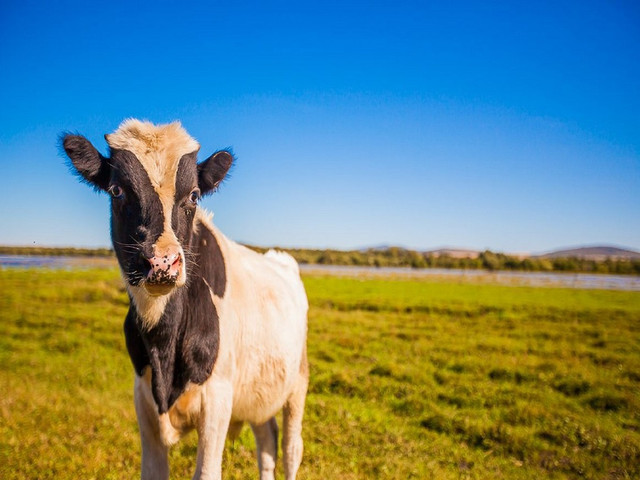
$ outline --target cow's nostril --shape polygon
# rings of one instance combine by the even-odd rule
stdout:
[[[140,252],[139,257],[140,263],[146,267],[147,268],[152,268],[153,264],[153,258],[148,258],[144,253]]]

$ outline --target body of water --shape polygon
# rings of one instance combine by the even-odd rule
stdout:
[[[300,265],[302,272],[352,276],[398,276],[420,278],[437,278],[458,279],[462,281],[474,281],[507,285],[558,287],[589,289],[600,289],[640,291],[640,276],[599,274],[544,272],[498,271],[451,269],[415,269],[395,267],[366,267],[323,265]]]
[[[542,287],[566,287],[571,288],[640,291],[640,277],[636,276],[597,274],[544,272],[520,272],[450,269],[419,269],[384,267],[364,267],[325,265],[313,265],[301,264],[301,272],[349,276],[371,277],[376,276],[396,276],[420,278],[444,278],[465,281],[474,281],[507,285],[518,285]],[[29,256],[12,255],[0,255],[0,268],[38,268],[69,269],[73,268],[116,267],[117,263],[114,258],[106,257]]]
[[[105,267],[113,267],[117,266],[115,258],[107,257],[82,257],[60,256],[40,256],[18,255],[0,255],[0,268],[46,268],[59,269],[82,268]]]

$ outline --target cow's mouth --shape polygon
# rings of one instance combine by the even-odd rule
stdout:
[[[176,283],[169,284],[165,283],[151,283],[145,282],[144,285],[145,290],[152,296],[161,296],[165,295],[169,293],[176,287]]]

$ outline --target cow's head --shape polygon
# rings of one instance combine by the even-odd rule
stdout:
[[[105,136],[110,149],[109,157],[103,157],[86,138],[78,135],[65,135],[62,140],[64,149],[71,160],[73,167],[84,180],[96,188],[109,193],[111,197],[111,234],[114,248],[126,282],[139,295],[162,296],[185,284],[188,270],[187,265],[194,232],[194,218],[199,198],[213,191],[225,176],[234,158],[226,150],[215,153],[200,164],[195,163],[200,145],[176,122],[162,126],[131,119],[122,123],[116,132]]]

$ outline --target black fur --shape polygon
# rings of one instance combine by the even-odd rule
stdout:
[[[80,135],[64,134],[60,140],[63,148],[71,161],[72,167],[82,180],[100,190],[106,190],[108,186],[110,174],[110,168],[108,160],[100,154],[90,142],[84,137]]]
[[[198,191],[197,176],[196,152],[183,156],[179,162],[176,177],[176,186],[172,216],[172,228],[177,237],[182,240],[188,238],[191,232],[196,208],[196,203],[192,202],[190,198],[191,192],[195,190]],[[188,246],[183,241],[183,248],[188,256],[189,255]]]
[[[226,175],[233,162],[233,157],[231,153],[223,150],[215,153],[198,165],[198,183],[203,195],[213,192],[219,185]]]
[[[198,243],[198,247],[199,252],[205,252],[200,254],[197,260],[203,273],[203,277],[206,278],[213,292],[219,297],[223,297],[225,293],[227,280],[226,277],[226,270],[223,256],[216,238],[212,235],[210,231],[201,226],[201,230]]]
[[[136,373],[141,376],[146,366],[150,365],[150,362],[144,342],[143,338],[140,332],[139,321],[138,315],[134,305],[130,301],[130,308],[124,322],[124,330],[127,349]]]
[[[158,196],[154,190],[147,173],[135,155],[129,151],[113,149],[111,153],[111,171],[110,184],[119,186],[124,192],[123,198],[111,198],[111,234],[115,252],[121,267],[131,285],[138,285],[150,269],[150,264],[144,259],[153,257],[153,245],[162,233],[163,227],[163,215],[162,206]]]

